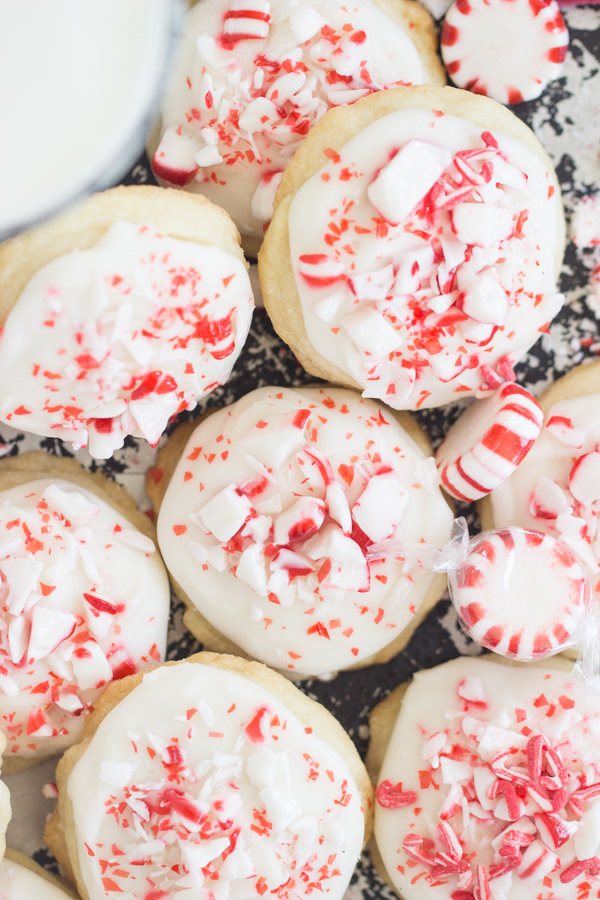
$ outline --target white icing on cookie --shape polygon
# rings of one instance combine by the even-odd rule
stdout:
[[[490,494],[495,525],[519,525],[540,530],[562,538],[588,566],[592,575],[592,583],[597,592],[600,569],[600,532],[598,528],[600,509],[600,453],[597,449],[600,444],[600,395],[595,394],[562,401],[554,405],[546,415],[544,428],[525,461],[509,479]]]
[[[220,248],[161,236],[146,227],[118,221],[91,248],[58,257],[35,273],[7,317],[0,343],[0,380],[4,387],[0,404],[0,421],[37,433],[70,441],[77,447],[88,446],[93,457],[109,457],[129,433],[157,443],[170,417],[184,409],[193,409],[200,398],[227,380],[248,333],[253,309],[252,291],[243,262]]]
[[[511,0],[510,5],[504,0],[457,0],[447,12],[441,32],[441,50],[443,61],[452,80],[457,86],[491,97],[502,103],[513,104],[538,98],[550,82],[561,74],[569,43],[568,31],[556,0]]]
[[[63,891],[47,879],[26,867],[6,857],[0,865],[0,897],[4,900],[52,900],[67,900],[72,896]]]
[[[512,668],[481,660],[459,659],[428,671],[417,673],[404,698],[378,780],[374,835],[388,874],[405,900],[530,900],[534,897],[576,900],[582,896],[585,881],[598,887],[600,836],[600,697],[582,680],[569,673],[528,667]]]
[[[389,412],[349,391],[320,388],[287,389],[263,388],[203,420],[190,438],[163,499],[158,521],[158,540],[170,573],[206,618],[247,653],[275,667],[303,675],[323,674],[361,662],[388,644],[407,627],[422,604],[433,575],[420,564],[421,541],[441,547],[449,538],[452,514],[442,497],[433,458],[426,458]]]
[[[563,304],[554,282],[555,259],[561,227],[560,208],[553,177],[538,156],[514,138],[486,131],[462,119],[429,110],[403,109],[382,117],[358,133],[338,151],[325,150],[329,161],[294,194],[289,212],[290,253],[307,336],[320,355],[360,383],[365,396],[377,397],[398,409],[437,406],[514,379],[512,364],[531,346]]]
[[[162,140],[152,163],[155,175],[167,182],[203,193],[228,211],[242,232],[262,237],[264,225],[271,217],[273,199],[280,174],[308,131],[329,107],[349,103],[371,92],[402,83],[423,83],[423,66],[409,35],[371,0],[355,0],[349,5],[339,0],[318,0],[308,3],[291,0],[202,0],[189,13],[178,66],[163,104]]]
[[[152,541],[100,498],[70,482],[43,479],[0,492],[0,728],[8,739],[7,755],[34,757],[59,752],[80,738],[85,712],[107,682],[157,663],[164,657],[169,606],[169,588],[166,573]]]
[[[164,897],[244,900],[265,895],[290,900],[320,892],[333,899],[342,897],[360,852],[365,827],[360,794],[344,759],[306,726],[273,694],[238,674],[201,664],[186,662],[152,672],[106,716],[70,775],[67,787],[74,814],[76,848],[83,878],[91,900],[119,891],[132,900],[153,900]]]

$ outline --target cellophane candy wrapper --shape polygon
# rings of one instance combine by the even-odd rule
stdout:
[[[453,536],[448,545],[431,558],[432,569],[447,572],[450,596],[462,627],[475,642],[500,655],[519,661],[537,661],[575,647],[579,649],[578,668],[589,681],[600,684],[600,607],[593,595],[590,576],[587,568],[566,543],[541,532],[513,526],[483,532],[470,539],[465,519],[456,519]]]

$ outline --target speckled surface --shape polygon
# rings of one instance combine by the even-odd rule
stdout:
[[[600,191],[600,8],[580,6],[567,8],[565,15],[571,33],[571,47],[562,77],[553,83],[539,100],[514,107],[514,111],[532,126],[554,161],[562,185],[569,226],[580,199]],[[363,754],[368,742],[368,715],[371,707],[418,668],[428,668],[459,654],[476,654],[480,651],[459,629],[448,601],[442,599],[402,653],[387,665],[338,675],[332,682],[301,682],[301,688],[328,707],[349,732]],[[518,380],[538,394],[548,383],[585,359],[600,354],[600,337],[596,315],[600,314],[600,297],[594,297],[589,278],[600,262],[600,246],[584,248],[574,246],[571,229],[560,284],[568,299],[560,315],[517,369]],[[205,407],[230,403],[248,391],[263,385],[296,385],[315,380],[304,372],[274,333],[262,308],[256,312],[248,342],[227,385],[212,395],[193,415],[200,415]],[[40,840],[45,817],[53,804],[42,797],[41,785],[53,779],[53,760],[39,767],[6,779],[12,793],[14,817],[9,830],[9,844],[35,857],[39,863],[53,868],[54,862]],[[98,467],[124,485],[144,509],[149,505],[144,493],[144,472],[154,461],[155,451],[130,437],[125,447],[110,460],[98,464],[83,450],[75,456],[92,470]],[[0,431],[0,442],[7,445],[3,453],[15,453],[41,447],[54,454],[70,454],[58,440],[27,437],[3,425]],[[354,900],[363,895],[373,898],[394,896],[377,878],[365,854],[347,894]],[[182,628],[180,604],[174,603],[168,651],[170,658],[181,658],[199,649],[198,643]],[[422,413],[418,417],[436,445],[459,411],[459,405]],[[153,180],[145,159],[134,167],[125,183],[145,183]],[[467,514],[472,527],[478,527],[472,510],[463,506],[459,511]]]

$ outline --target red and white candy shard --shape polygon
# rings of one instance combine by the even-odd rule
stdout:
[[[155,446],[173,415],[195,407],[199,399],[227,380],[246,339],[254,306],[249,277],[241,260],[218,247],[160,236],[148,227],[121,222],[113,224],[93,247],[61,256],[41,268],[28,283],[7,317],[0,343],[0,380],[10,387],[0,397],[0,420],[20,429],[69,441],[78,448],[87,446],[92,456],[106,458],[123,445],[126,435],[140,436]]]
[[[511,475],[524,459],[540,433],[543,422],[543,413],[532,393],[515,384],[506,383],[484,400],[474,401],[470,408],[453,424],[436,454],[436,462],[444,488],[456,499],[467,501],[477,500],[489,493]]]
[[[428,545],[440,546],[448,539],[452,514],[443,499],[433,459],[424,457],[390,413],[353,392],[341,390],[263,388],[205,419],[190,439],[164,496],[158,522],[159,543],[170,572],[203,616],[252,657],[301,675],[318,675],[346,667],[374,653],[402,632],[422,603],[432,578],[422,558]]]
[[[376,398],[397,409],[431,408],[473,395],[487,395],[506,381],[515,381],[514,364],[537,339],[563,304],[554,280],[560,211],[554,177],[537,155],[516,140],[439,111],[402,109],[377,119],[341,147],[324,149],[323,166],[294,194],[288,216],[291,258],[306,332],[314,351],[359,384],[364,396]]]
[[[33,481],[0,493],[0,723],[8,742],[7,754],[28,757],[44,756],[59,752],[78,740],[83,726],[83,715],[108,682],[156,664],[164,655],[169,607],[169,589],[166,573],[152,542],[101,499],[69,482]]]
[[[424,83],[424,68],[409,35],[372,0],[356,0],[350,7],[341,0],[290,4],[283,0],[204,0],[189,11],[178,65],[162,107],[163,124],[161,141],[152,162],[153,173],[163,182],[201,192],[228,211],[242,232],[260,237],[272,215],[274,195],[284,169],[310,129],[330,107],[348,104],[372,92],[399,84]]]
[[[472,0],[456,0],[447,12],[442,28],[441,51],[443,60],[451,80],[459,87],[488,96],[504,104],[513,104],[534,99],[542,93],[550,82],[561,74],[569,43],[568,31],[556,0]]]
[[[158,668],[141,682],[109,713],[71,772],[67,786],[73,807],[76,851],[90,900],[119,895],[146,900],[275,896],[285,900],[307,897],[307,885],[332,900],[341,900],[361,850],[364,833],[364,815],[361,795],[345,759],[307,726],[272,692],[232,672],[193,662]]]
[[[444,900],[524,900],[551,897],[572,900],[595,896],[600,886],[600,767],[598,752],[600,706],[597,695],[582,678],[569,672],[527,667],[508,667],[481,660],[462,658],[417,675],[405,695],[381,770],[375,808],[375,838],[384,863],[399,894],[407,900],[421,900],[431,891]]]
[[[592,591],[585,567],[565,543],[543,533],[515,527],[510,527],[484,533],[472,540],[467,557],[458,569],[449,575],[450,594],[461,623],[476,642],[500,655],[523,661],[544,659],[574,644]]]

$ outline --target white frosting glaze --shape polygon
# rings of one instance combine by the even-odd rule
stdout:
[[[362,130],[338,151],[326,150],[329,161],[294,194],[289,212],[290,253],[307,334],[317,353],[359,382],[365,396],[376,397],[397,408],[434,407],[499,385],[504,378],[515,380],[511,366],[533,343],[563,303],[554,283],[555,258],[560,230],[560,210],[552,176],[538,156],[514,138],[490,133],[464,120],[435,111],[406,109],[386,115]]]
[[[100,498],[70,482],[43,479],[0,492],[0,727],[8,739],[7,754],[30,757],[55,753],[75,742],[82,732],[84,713],[108,681],[154,664],[164,657],[169,606],[169,588],[166,573],[152,541]]]
[[[77,448],[88,445],[91,455],[108,458],[129,433],[157,443],[170,417],[181,410],[194,408],[198,399],[226,381],[247,337],[254,304],[248,275],[242,262],[221,248],[160,236],[147,227],[118,221],[89,249],[60,256],[35,273],[7,317],[0,345],[0,380],[5,387],[0,404],[0,420],[30,431],[71,441]]]
[[[400,83],[423,83],[423,66],[408,34],[371,0],[355,0],[349,5],[340,0],[271,0],[203,0],[190,10],[178,65],[163,105],[162,135],[167,134],[154,159],[154,172],[169,183],[189,184],[191,190],[201,192],[227,210],[243,233],[262,236],[264,225],[270,218],[276,185],[271,176],[282,171],[310,128],[329,107],[349,103],[368,93]],[[239,38],[240,33],[254,35],[249,39]],[[245,9],[253,18],[242,16]]]
[[[600,496],[598,492],[600,454],[595,451],[600,443],[600,395],[590,395],[559,402],[552,407],[546,416],[544,428],[526,459],[511,477],[490,494],[495,525],[519,525],[540,530],[562,538],[588,566],[592,575],[592,584],[597,592],[600,567],[600,533],[598,529],[598,515],[600,511]],[[588,475],[580,466],[578,475],[573,480],[572,473],[578,460],[584,459]]]
[[[429,671],[417,673],[404,698],[380,774],[377,795],[389,808],[375,802],[375,836],[388,874],[405,900],[467,900],[489,877],[489,885],[474,896],[495,900],[530,900],[534,897],[570,900],[597,894],[597,878],[584,870],[570,881],[561,878],[574,861],[593,858],[600,846],[600,792],[577,793],[583,784],[600,784],[600,696],[581,679],[569,673],[529,667],[513,668],[475,659],[458,659]],[[431,867],[408,856],[403,844],[408,834],[418,836],[408,841],[419,852],[448,854],[438,863],[451,866],[453,857],[464,870],[463,874],[430,874]],[[510,830],[525,833],[519,846],[523,861],[499,853],[500,847],[510,848]],[[556,813],[541,812],[548,807],[548,797],[559,797],[551,782],[563,784],[563,804]],[[414,791],[404,806],[392,809],[394,788],[400,781],[405,792]],[[556,849],[552,831],[566,840]],[[508,862],[513,870],[500,874],[500,867]],[[584,882],[593,883],[593,893],[585,893]],[[536,758],[542,764],[541,780],[536,768]],[[547,750],[542,750],[541,734],[547,739]],[[419,845],[418,837],[431,841]]]
[[[26,867],[10,859],[5,858],[0,865],[0,899],[5,900],[43,900],[67,900],[71,896],[60,889],[47,879]]]
[[[119,891],[132,900],[147,900],[162,897],[244,900],[265,894],[286,900],[319,892],[333,899],[342,897],[360,852],[365,827],[360,794],[344,759],[306,726],[273,694],[238,674],[200,664],[184,663],[152,672],[105,717],[68,779],[67,791],[73,806],[77,854],[90,900],[106,897],[105,891]]]
[[[514,104],[534,99],[544,91],[550,81],[558,77],[561,73],[569,42],[568,31],[556,0],[514,0],[508,8],[503,0],[458,0],[449,9],[443,24],[441,39],[441,52],[448,74],[456,85],[493,98],[502,103]]]
[[[432,573],[420,566],[421,541],[441,547],[449,538],[452,514],[441,494],[433,458],[426,458],[389,412],[349,391],[317,388],[290,389],[262,388],[202,421],[186,446],[162,502],[158,522],[158,540],[170,573],[206,618],[247,653],[275,667],[302,675],[325,674],[366,659],[392,641],[411,621],[431,585]]]

